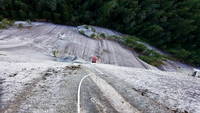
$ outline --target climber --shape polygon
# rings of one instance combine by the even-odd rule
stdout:
[[[91,58],[92,62],[92,63],[96,63],[98,59],[97,56],[92,56],[92,60]]]

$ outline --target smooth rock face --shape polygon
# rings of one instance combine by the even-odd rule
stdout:
[[[181,73],[171,72],[167,72],[134,68],[121,67],[117,66],[101,64],[84,64],[80,65],[67,63],[49,62],[42,62],[40,63],[15,63],[1,62],[0,74],[2,79],[1,90],[0,113],[36,113],[40,112],[57,113],[61,113],[65,112],[72,113],[77,112],[77,91],[80,80],[85,76],[90,75],[89,77],[84,80],[81,89],[81,112],[98,113],[116,113],[121,113],[120,110],[129,113],[133,113],[130,111],[137,111],[137,113],[199,113],[200,107],[200,79],[185,75]],[[131,108],[126,108],[128,107],[120,104],[128,105]],[[121,101],[114,101],[119,100]]]
[[[31,28],[27,28],[19,29],[15,27],[4,30],[0,30],[0,113],[41,113],[45,112],[52,113],[64,113],[62,112],[72,113],[77,112],[77,92],[80,80],[84,77],[89,75],[89,77],[84,80],[81,89],[81,112],[96,113],[115,113],[122,112],[133,113],[130,111],[135,111],[141,113],[199,113],[200,109],[200,79],[190,76],[186,73],[172,72],[164,72],[144,62],[137,58],[137,54],[126,49],[117,43],[107,40],[95,40],[79,34],[76,27],[56,25],[45,23],[33,23]],[[179,68],[179,64],[175,62],[165,61],[170,64],[162,67],[165,70],[170,70],[177,71],[177,69],[172,66]],[[90,56],[99,55],[103,64],[90,64]],[[120,34],[106,29],[96,27],[96,30],[109,34],[115,34],[119,35]],[[70,60],[71,59],[75,59],[75,64],[68,62],[61,62]],[[191,68],[180,68],[184,70]],[[108,92],[112,90],[114,92]]]
[[[102,63],[133,67],[145,68],[144,64],[137,60],[134,54],[128,50],[124,48],[117,43],[107,40],[95,40],[84,36],[78,33],[77,29],[75,27],[71,27],[59,26],[51,24],[42,24],[36,25],[35,26],[33,22],[33,27],[29,29],[23,29],[11,28],[7,30],[0,30],[0,50],[2,54],[8,54],[6,55],[0,55],[0,60],[2,61],[11,60],[17,62],[28,62],[25,58],[19,56],[24,56],[31,61],[35,61],[40,59],[47,60],[52,59],[53,54],[55,50],[57,54],[57,57],[62,58],[69,56],[76,56],[90,62],[92,56],[96,55],[100,56]],[[8,56],[12,53],[12,57]]]
[[[96,36],[98,34],[96,33],[94,28],[90,26],[82,25],[84,26],[78,26],[77,29],[79,32],[80,33],[81,33],[86,36],[88,37],[92,37],[92,35]]]
[[[126,94],[126,97],[131,97],[132,99],[128,98],[131,104],[131,100],[135,102],[134,97],[132,97],[128,94],[123,92],[123,90],[128,90],[128,86],[145,97],[147,97],[152,100],[164,106],[174,112],[179,113],[199,113],[200,111],[200,80],[199,78],[195,78],[182,73],[172,72],[166,72],[160,71],[131,68],[119,67],[115,66],[98,64],[96,66],[98,69],[103,71],[107,76],[102,75],[102,77],[110,83],[120,92],[120,91],[124,94]],[[143,99],[142,98],[141,103],[132,103],[132,105],[138,106],[138,108],[142,107],[143,106],[144,108],[144,104],[141,105]],[[128,83],[128,85],[123,87],[123,83]],[[142,97],[137,97],[140,98]]]
[[[87,37],[79,33],[76,27],[57,25],[47,23],[43,23],[33,22],[31,28],[18,29],[16,27],[5,30],[0,30],[0,60],[3,61],[11,60],[17,62],[27,62],[27,58],[29,61],[48,60],[56,59],[52,57],[55,52],[57,53],[57,57],[62,58],[69,56],[76,56],[90,62],[92,56],[96,55],[100,56],[102,63],[108,64],[112,64],[122,66],[135,67],[140,68],[153,69],[158,70],[153,66],[151,66],[144,62],[140,60],[135,52],[132,52],[126,49],[117,43],[112,41],[106,40],[95,40]],[[192,74],[192,67],[187,66],[178,62],[167,61],[165,66],[164,64],[160,69],[168,71],[176,71],[183,72],[188,74]],[[120,33],[110,30],[98,27],[93,27],[97,33],[103,33],[107,36],[108,35],[121,35]],[[83,29],[83,26],[77,28],[79,29]],[[22,24],[25,22],[17,22],[17,24],[22,23]],[[12,57],[9,57],[9,54],[12,54]],[[26,57],[30,55],[32,57]]]

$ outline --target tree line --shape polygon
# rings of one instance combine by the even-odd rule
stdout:
[[[200,66],[200,0],[0,0],[0,20],[4,18],[19,20],[28,20],[26,19],[34,20],[47,21],[59,24],[72,25],[76,25],[87,24],[100,26],[110,28],[124,33],[133,35],[142,39],[161,49],[174,55],[177,59],[182,61],[196,66]]]

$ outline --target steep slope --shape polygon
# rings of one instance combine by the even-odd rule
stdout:
[[[76,56],[85,60],[90,61],[91,56],[97,55],[101,57],[102,63],[108,64],[112,64],[122,66],[134,67],[150,69],[158,69],[152,66],[151,66],[137,58],[137,54],[126,49],[117,43],[112,41],[106,40],[97,40],[91,39],[82,35],[77,31],[76,27],[56,25],[47,23],[38,23],[34,22],[32,27],[27,27],[19,29],[20,28],[14,27],[10,28],[6,30],[0,30],[0,50],[2,54],[12,54],[12,58],[5,55],[0,55],[2,61],[8,59],[15,61],[28,61],[21,58],[20,56],[25,54],[25,58],[35,61],[39,59],[47,60],[53,60],[53,52],[57,51],[57,57],[61,59],[56,60],[64,61],[62,59],[70,55],[72,56]],[[170,71],[174,71],[185,72],[191,75],[192,71],[192,67],[186,66],[178,62],[171,61],[167,61],[166,64],[161,67],[162,70]],[[95,29],[99,32],[111,35],[120,35],[120,33],[103,28],[95,27]],[[16,24],[22,23],[26,26],[26,22],[16,22]],[[18,57],[19,55],[19,58],[15,58]]]
[[[146,63],[141,63],[135,56],[132,52],[123,48],[119,44],[112,41],[106,40],[94,40],[86,37],[78,33],[75,27],[69,27],[63,26],[44,23],[40,23],[42,24],[37,24],[33,26],[33,27],[29,29],[25,28],[24,29],[12,28],[5,30],[1,30],[0,35],[0,49],[1,53],[9,54],[11,53],[17,55],[22,55],[22,53],[34,58],[34,56],[40,56],[42,55],[34,55],[37,54],[45,54],[42,56],[46,57],[50,55],[52,55],[53,51],[58,51],[58,57],[61,58],[65,58],[65,57],[70,55],[75,56],[77,56],[88,61],[90,61],[90,57],[95,55],[99,55],[101,57],[102,63],[133,67],[144,68],[148,68],[152,67],[148,65],[144,66],[145,64]],[[1,56],[1,60],[7,58],[7,56]],[[13,58],[13,60],[21,60],[19,59]],[[63,34],[62,38],[59,34]]]
[[[170,72],[165,72],[147,64],[137,58],[137,53],[132,52],[124,48],[119,44],[115,42],[107,40],[96,40],[88,38],[78,33],[76,27],[56,25],[45,23],[34,23],[31,28],[27,27],[21,28],[14,27],[0,31],[0,112],[5,113],[36,113],[40,112],[57,113],[67,112],[70,113],[78,112],[78,107],[81,112],[98,113],[172,113],[199,113],[200,109],[200,83],[199,78],[188,76],[188,73]],[[90,64],[90,57],[94,55],[99,55],[105,64]],[[62,62],[69,56],[78,56],[78,63],[70,62]],[[97,28],[100,32],[116,34],[115,32],[101,28]],[[167,69],[173,68],[173,66],[165,67]],[[82,80],[81,89],[78,91],[81,82]],[[80,96],[80,105],[77,103]]]
[[[188,76],[186,74],[174,72],[167,72],[151,70],[147,70],[143,69],[135,68],[120,67],[109,65],[101,65],[99,64],[95,66],[100,70],[106,74],[101,76],[102,77],[120,92],[126,96],[128,101],[138,108],[140,108],[145,102],[142,98],[138,97],[133,97],[129,94],[135,94],[130,92],[133,90],[145,97],[169,109],[173,112],[178,113],[199,113],[200,109],[200,97],[200,84],[199,79]],[[149,106],[148,105],[147,110],[148,108],[153,106]],[[126,85],[122,83],[127,83]]]
[[[36,113],[41,112],[56,113],[60,113],[64,112],[73,113],[77,112],[77,104],[78,87],[82,79],[85,78],[82,82],[80,93],[80,99],[81,113],[85,112],[92,113],[165,113],[199,113],[200,107],[200,80],[180,73],[149,70],[138,68],[123,67],[101,64],[80,64],[82,65],[77,64],[52,62],[41,62],[39,63],[15,63],[1,62],[0,75],[3,80],[1,85],[2,89],[1,93],[0,110],[1,113]]]

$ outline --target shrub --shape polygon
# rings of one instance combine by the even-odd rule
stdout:
[[[116,39],[116,36],[114,35],[112,35],[107,37],[110,39]]]
[[[95,28],[91,26],[87,25],[84,25],[84,28],[87,29],[92,30],[90,31],[96,32]]]
[[[191,51],[190,59],[187,59],[190,61],[188,62],[196,66],[200,67],[200,53],[199,55],[200,51],[200,50],[194,50],[196,51]]]
[[[135,50],[139,52],[143,53],[149,49],[144,45],[142,44],[137,44],[139,43],[133,45]]]
[[[0,23],[0,29],[3,29],[7,27],[3,24],[1,23]]]
[[[106,38],[106,35],[104,33],[100,33],[100,35],[99,36],[103,38]]]
[[[4,19],[1,21],[3,25],[9,25],[10,23],[8,19]]]
[[[135,37],[131,36],[126,36],[122,38],[124,39],[123,40],[122,43],[126,45],[132,45],[132,47],[133,47],[137,46],[138,42],[136,41],[138,41]]]
[[[172,49],[168,51],[173,54],[175,56],[180,59],[183,59],[190,58],[188,57],[192,54],[190,52],[185,50],[186,49]]]
[[[82,26],[86,29],[89,29],[89,26],[88,25],[84,25]]]
[[[4,19],[0,22],[3,22],[1,23],[8,26],[12,26],[14,23],[14,21],[13,20]]]
[[[14,21],[13,20],[3,19],[0,24],[0,29],[8,28],[8,27],[13,25],[14,23]]]
[[[115,35],[111,35],[106,37],[109,39],[114,40],[125,45],[127,44],[124,44],[124,42],[122,38],[122,37]]]
[[[134,36],[126,35],[128,36],[124,36],[124,38],[130,41],[135,41],[133,42],[140,41],[140,39]]]
[[[80,30],[79,33],[83,35],[85,35],[85,32],[82,30]]]
[[[129,48],[134,48],[134,45],[130,43],[129,43],[125,46],[131,47]]]
[[[59,51],[57,50],[53,50],[52,53],[54,57],[58,57]]]
[[[27,20],[25,21],[29,24],[32,24],[31,20]]]
[[[165,56],[158,53],[153,50],[151,50],[147,49],[147,50],[143,52],[143,54],[149,56],[153,56],[161,58],[165,59],[163,58],[168,58],[166,57]]]
[[[90,26],[89,26],[93,32],[96,32],[96,29],[94,27]]]
[[[3,20],[3,16],[0,15],[0,21]]]
[[[95,36],[97,35],[93,33],[93,35],[92,33],[90,37],[93,38],[98,38]]]
[[[123,38],[123,42],[122,42],[124,45],[134,49],[134,50],[140,54],[139,58],[144,61],[154,66],[158,66],[157,67],[162,65],[163,64],[163,60],[166,60],[167,57],[156,52],[157,51],[151,50],[144,45],[144,44],[138,42],[141,40],[136,37],[132,36],[126,36],[124,37]]]
[[[146,56],[143,55],[139,56],[140,59],[146,62],[151,65],[158,67],[162,65],[163,63],[162,59],[158,58],[154,56]]]
[[[19,29],[24,28],[23,24],[21,22],[19,25],[18,23],[18,28],[21,28]]]

